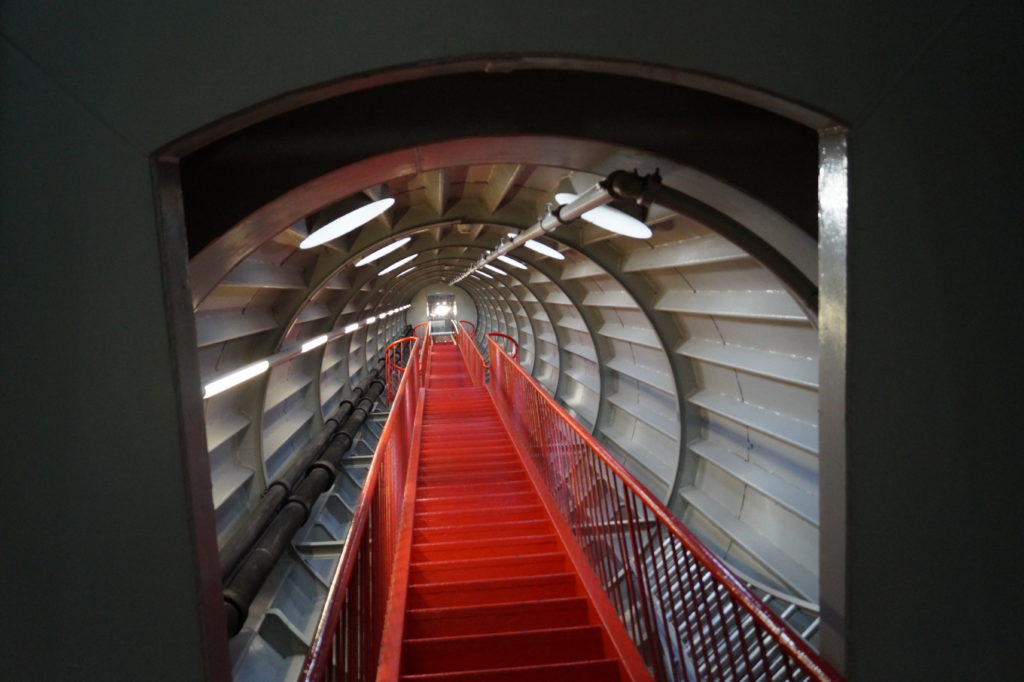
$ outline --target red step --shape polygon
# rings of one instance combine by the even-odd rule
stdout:
[[[451,682],[622,682],[625,668],[619,660],[559,536],[512,443],[485,388],[473,387],[457,347],[452,344],[436,344],[432,348],[424,409],[411,532],[407,537],[408,575],[399,666],[401,680]]]
[[[537,502],[531,492],[522,490],[523,484],[516,484],[515,487],[502,485],[493,487],[471,486],[439,486],[430,488],[429,497],[417,501],[417,513],[444,512],[442,511],[455,512],[465,515],[467,507],[465,503],[470,502],[477,511],[487,510],[498,511],[502,509],[519,507]],[[481,495],[482,488],[487,488],[488,494]],[[471,516],[468,520],[473,521]]]
[[[492,522],[514,521],[546,518],[546,514],[540,503],[497,509],[484,509],[476,510],[471,516],[461,509],[430,512],[416,513],[414,523],[414,529],[427,528],[435,528],[441,526],[453,526]]]
[[[462,539],[467,540],[477,538],[510,537],[529,535],[545,534],[551,530],[551,523],[546,519],[496,523],[469,524],[456,526],[445,526],[430,528],[421,528],[414,531],[413,538],[413,543],[451,541]]]
[[[587,625],[567,628],[482,634],[423,639],[406,639],[403,648],[403,674],[418,674],[516,667],[601,659],[605,658],[599,625]]]
[[[486,633],[509,632],[536,629],[539,624],[545,629],[589,624],[587,601],[584,597],[569,597],[558,599],[427,609],[415,609],[407,612],[404,633],[407,639],[415,639]]]
[[[458,559],[410,563],[409,574],[410,583],[444,582],[546,574],[571,570],[565,555],[559,552],[519,555],[515,554],[516,548],[508,548],[509,553],[503,556],[474,559]]]
[[[531,601],[578,596],[580,591],[575,574],[568,571],[554,574],[510,577],[440,583],[410,584],[407,600],[407,609],[419,609],[507,603],[511,601]]]
[[[418,675],[402,675],[400,679],[404,682],[616,682],[620,679],[618,662],[614,659],[601,660],[488,670],[480,670]]]
[[[494,469],[504,467],[514,467],[518,465],[518,461],[515,455],[510,453],[489,453],[485,456],[473,457],[468,458],[463,456],[455,457],[445,454],[440,454],[436,460],[426,460],[422,454],[419,470],[419,474],[430,473],[455,473],[466,470],[468,464],[477,469]]]
[[[560,543],[555,534],[515,537],[503,537],[484,540],[480,539],[414,544],[412,548],[411,562],[421,562],[498,557],[508,556],[510,548],[514,548],[515,556],[557,553],[560,549]]]

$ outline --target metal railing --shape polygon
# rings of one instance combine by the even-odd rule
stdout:
[[[578,425],[492,338],[488,346],[491,392],[509,415],[514,436],[538,470],[559,509],[655,678],[661,682],[757,680],[838,680],[842,679],[817,653],[768,608],[583,428]]]
[[[391,405],[395,400],[401,380],[408,362],[416,347],[415,345],[418,340],[417,336],[409,336],[398,339],[387,346],[385,353],[385,380],[387,404]]]
[[[361,494],[357,502],[340,561],[332,580],[325,607],[299,678],[300,682],[370,681],[375,679],[382,639],[389,587],[394,566],[394,551],[399,530],[403,494],[422,382],[420,349],[430,341],[416,341],[408,353],[408,359],[387,421],[382,432]]]
[[[487,366],[481,353],[475,342],[475,327],[472,334],[467,328],[473,325],[466,321],[462,321],[455,326],[455,341],[459,348],[461,355],[469,373],[473,386],[482,386],[486,381],[485,373]]]
[[[510,355],[513,360],[518,360],[519,354],[519,343],[512,337],[506,334],[495,332],[491,332],[486,335],[488,342],[488,348],[491,341],[495,342],[505,352]]]

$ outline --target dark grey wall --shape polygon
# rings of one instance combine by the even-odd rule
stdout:
[[[195,560],[192,544],[208,542],[208,529],[191,521],[180,412],[161,281],[156,212],[147,156],[181,135],[271,97],[334,79],[419,60],[501,53],[567,54],[659,64],[721,76],[837,116],[850,124],[849,314],[835,334],[848,353],[848,532],[847,551],[847,669],[852,680],[997,679],[1009,672],[1009,645],[1020,626],[1017,487],[1009,440],[1012,397],[1016,395],[1020,276],[1009,259],[1020,252],[1022,10],[1019,1],[838,3],[655,2],[628,6],[612,2],[426,3],[285,3],[275,2],[81,3],[9,0],[0,4],[0,221],[3,231],[5,473],[3,479],[4,605],[0,678],[196,680],[223,674],[223,659],[204,651],[200,597],[210,565]],[[842,592],[827,607],[842,612]]]

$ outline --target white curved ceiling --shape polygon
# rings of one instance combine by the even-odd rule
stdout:
[[[566,257],[558,261],[522,247],[511,254],[529,269],[503,268],[508,274],[467,278],[458,285],[474,300],[480,334],[497,330],[520,340],[523,364],[632,472],[723,557],[749,575],[811,600],[817,599],[817,334],[814,326],[774,276],[738,248],[691,219],[653,205],[645,220],[655,233],[650,240],[629,240],[580,221],[541,239]],[[636,150],[580,140],[534,137],[487,137],[407,149],[340,168],[277,198],[192,258],[192,275],[203,381],[318,336],[407,303],[423,288],[452,278],[508,234],[532,226],[560,187],[585,188],[617,168],[660,169],[666,184],[691,193],[762,234],[812,276],[815,242],[765,205],[698,171]],[[226,539],[246,510],[348,392],[360,384],[368,368],[405,325],[404,314],[385,318],[275,367],[265,375],[206,401],[207,429],[219,535]],[[310,230],[331,219],[334,202],[364,190],[377,197],[383,189],[397,199],[393,208],[365,227],[308,252],[297,247]],[[403,247],[370,265],[355,267],[358,258],[400,237],[412,237]],[[402,268],[378,277],[380,270],[415,253],[412,272]]]

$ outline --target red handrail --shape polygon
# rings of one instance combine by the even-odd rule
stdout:
[[[388,593],[393,567],[409,454],[412,444],[422,379],[419,369],[419,354],[414,346],[401,379],[390,414],[382,432],[364,485],[356,504],[340,560],[332,579],[325,606],[299,678],[300,682],[370,681],[375,679],[383,633]]]
[[[386,397],[389,405],[394,401],[403,373],[418,339],[414,336],[399,338],[387,346],[385,354]]]
[[[658,681],[755,679],[836,681],[843,679],[816,652],[749,591],[747,587],[554,400],[528,373],[491,339],[487,348],[491,362],[490,391],[510,416],[510,424],[519,443],[541,473],[564,518],[579,542],[630,634]]]
[[[488,341],[498,338],[504,338],[511,342],[514,348],[514,352],[510,355],[513,360],[517,360],[519,355],[519,344],[517,340],[510,336],[502,333],[492,332],[487,334]]]
[[[413,327],[413,335],[422,341],[419,348],[419,369],[420,377],[422,378],[426,365],[425,358],[429,356],[431,346],[433,342],[429,327],[429,320],[418,324]]]
[[[475,342],[475,337],[468,332],[464,325],[472,325],[468,322],[464,321],[455,326],[455,340],[471,378],[473,386],[482,386],[485,382],[484,371],[486,367],[483,357]]]

